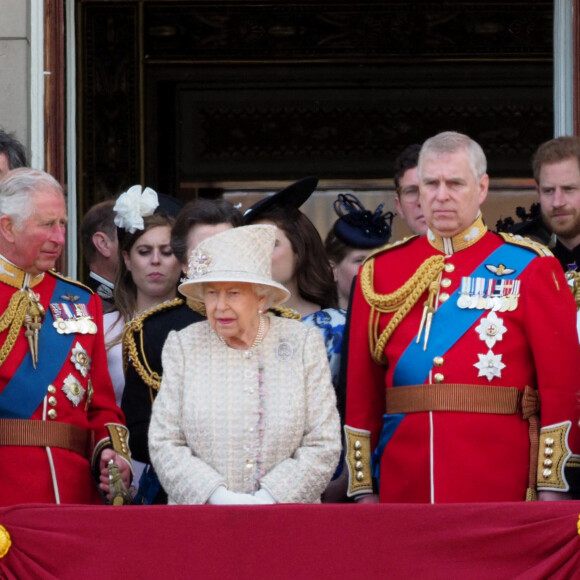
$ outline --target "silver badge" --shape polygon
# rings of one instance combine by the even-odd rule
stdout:
[[[501,378],[501,371],[505,368],[505,364],[501,362],[502,356],[501,354],[495,355],[490,349],[487,354],[478,354],[479,362],[473,365],[479,370],[478,377],[484,376],[491,382],[494,377]]]
[[[291,359],[293,355],[293,349],[289,342],[283,341],[278,344],[276,351],[276,355],[279,361],[287,361]]]
[[[83,398],[85,390],[75,377],[70,373],[65,380],[62,389],[66,396],[71,402],[75,407],[79,405]]]
[[[86,377],[91,367],[91,359],[86,351],[78,341],[76,343],[72,351],[70,360],[74,365],[76,369],[80,372],[83,377]]]
[[[502,319],[498,317],[496,313],[492,311],[485,317],[481,317],[479,324],[475,329],[475,330],[479,335],[480,340],[484,341],[489,349],[493,348],[497,341],[501,341],[503,339],[503,335],[507,330],[503,323]]]

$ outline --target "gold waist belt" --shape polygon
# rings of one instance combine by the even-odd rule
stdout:
[[[62,448],[76,453],[84,457],[88,457],[87,444],[89,439],[87,430],[61,422],[49,422],[37,420],[15,419],[0,419],[0,445],[54,447]]]
[[[450,411],[472,413],[505,414],[516,414],[520,409],[521,391],[516,387],[499,387],[483,385],[451,384],[404,386],[386,389],[386,414],[413,413],[435,411]]]

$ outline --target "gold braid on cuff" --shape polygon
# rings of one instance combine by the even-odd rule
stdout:
[[[370,432],[365,430],[358,430],[345,425],[344,429],[346,438],[346,458],[349,474],[349,483],[347,493],[349,497],[360,494],[367,494],[373,492],[373,488],[371,470],[371,453]]]
[[[569,491],[569,486],[564,473],[564,469],[568,460],[572,454],[568,444],[568,436],[571,426],[571,421],[566,421],[558,424],[542,427],[540,434],[539,450],[537,474],[537,488],[539,491],[556,490],[564,492]]]
[[[109,423],[105,425],[110,436],[103,439],[96,444],[92,458],[92,468],[95,473],[98,473],[99,463],[102,451],[106,448],[111,448],[126,460],[133,471],[130,450],[128,443],[129,432],[126,426],[114,423]]]

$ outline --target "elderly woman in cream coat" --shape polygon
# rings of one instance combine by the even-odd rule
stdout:
[[[205,303],[208,320],[169,334],[163,350],[163,381],[153,408],[149,437],[151,460],[172,504],[258,504],[318,502],[337,465],[341,448],[339,419],[324,345],[318,330],[298,321],[266,315],[267,309],[288,299],[288,290],[271,279],[271,258],[275,240],[275,226],[253,225],[233,229],[216,235],[202,242],[192,254],[187,279],[180,287],[182,294]]]

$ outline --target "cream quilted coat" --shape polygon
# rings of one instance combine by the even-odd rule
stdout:
[[[172,504],[204,504],[220,484],[235,492],[251,493],[260,487],[266,488],[278,503],[317,503],[337,465],[341,448],[339,418],[324,345],[319,331],[294,320],[270,317],[270,328],[263,342],[249,358],[244,351],[230,348],[221,342],[207,322],[196,323],[178,332],[169,333],[163,351],[163,379],[160,391],[154,403],[149,435],[151,460]]]

